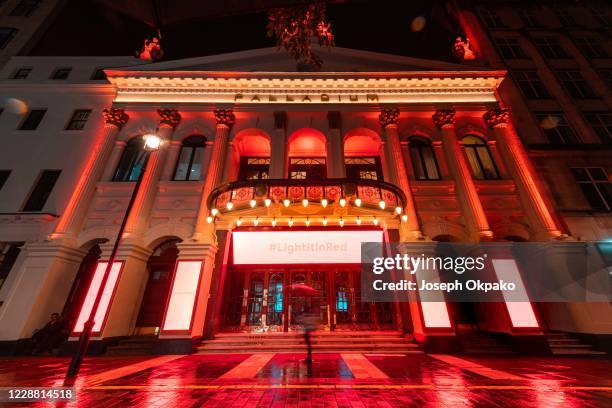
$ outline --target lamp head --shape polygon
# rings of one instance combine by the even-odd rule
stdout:
[[[143,136],[144,142],[144,146],[146,150],[153,151],[157,150],[160,148],[162,140],[161,139],[158,135],[154,134],[148,134]]]

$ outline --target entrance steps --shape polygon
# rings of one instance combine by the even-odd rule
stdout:
[[[120,340],[117,345],[107,347],[106,351],[106,355],[144,355],[151,354],[153,347],[157,340],[157,336],[153,335],[137,335]]]
[[[367,353],[422,354],[422,350],[412,337],[406,337],[399,332],[391,331],[337,331],[333,332],[312,332],[311,337],[313,352],[320,353],[354,352]],[[195,352],[199,354],[216,353],[243,353],[266,352],[304,352],[306,347],[302,333],[298,332],[279,333],[221,333],[216,335],[214,339],[203,341],[197,348]]]
[[[561,332],[548,332],[546,336],[552,355],[580,355],[603,356],[607,354],[602,351],[598,351],[593,348],[593,346],[582,341],[582,340],[567,333]]]

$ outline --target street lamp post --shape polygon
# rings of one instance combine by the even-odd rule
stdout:
[[[139,191],[151,152],[158,150],[161,144],[161,138],[153,134],[143,136],[144,143],[145,156],[141,170],[116,237],[108,262],[103,275],[87,321],[83,324],[83,329],[80,335],[76,352],[72,358],[64,381],[64,385],[68,386],[73,384],[79,372],[82,361],[87,352],[93,330],[95,323],[95,317],[103,295],[104,289],[109,278],[128,219]]]

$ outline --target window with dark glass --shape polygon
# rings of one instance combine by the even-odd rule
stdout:
[[[140,137],[133,137],[127,144],[123,152],[113,178],[113,181],[137,181],[144,166],[146,161],[146,152],[144,149],[144,140]]]
[[[0,190],[2,189],[11,173],[11,170],[0,170]]]
[[[563,113],[561,112],[540,112],[535,115],[540,127],[546,136],[550,144],[557,145],[573,145],[579,143],[579,141],[573,129],[567,121]]]
[[[56,80],[63,80],[67,79],[72,69],[70,68],[58,68],[52,73],[51,78],[51,79]]]
[[[574,15],[570,9],[563,7],[555,7],[555,12],[559,20],[563,26],[568,27],[572,27],[577,26],[577,23]]]
[[[440,175],[437,162],[434,151],[429,141],[421,137],[415,136],[409,138],[409,142],[408,145],[415,178],[418,180],[440,180]]]
[[[610,18],[609,9],[601,7],[590,7],[590,12],[593,18],[597,21],[600,26],[607,28],[612,26],[612,19]]]
[[[494,41],[500,53],[503,57],[508,59],[517,58],[526,58],[524,51],[521,46],[518,38],[514,38],[496,37]]]
[[[31,73],[32,69],[31,67],[21,67],[23,68],[18,68],[13,74],[10,79],[26,79],[29,75]]]
[[[266,157],[241,157],[239,176],[239,180],[256,180],[269,179],[270,158]]]
[[[296,179],[317,180],[326,178],[326,159],[322,157],[311,158],[307,157],[291,157],[289,165],[289,175],[291,179]]]
[[[178,160],[174,175],[174,181],[195,181],[200,180],[206,140],[205,136],[194,135],[186,138],[182,143]]]
[[[41,122],[46,113],[47,109],[33,109],[29,111],[26,117],[21,124],[18,130],[36,130]]]
[[[609,88],[612,89],[612,69],[603,69],[598,71],[601,77],[606,83]]]
[[[104,68],[99,68],[94,71],[91,77],[91,80],[106,80],[107,78],[107,77],[104,71]]]
[[[484,24],[488,28],[500,28],[505,27],[505,25],[496,11],[489,8],[481,8],[479,11]]]
[[[608,55],[601,42],[597,38],[591,37],[578,37],[574,39],[577,46],[584,55],[589,58],[606,58]]]
[[[66,127],[66,130],[81,130],[84,128],[91,113],[91,110],[86,110],[80,109],[82,110],[75,110],[69,122]]]
[[[517,10],[520,18],[524,26],[530,28],[537,27],[541,27],[541,24],[535,13],[533,9],[522,8]]]
[[[37,7],[42,0],[20,0],[16,7],[11,11],[10,16],[21,16],[26,17],[30,16]]]
[[[571,97],[577,99],[582,99],[595,98],[596,96],[582,75],[580,71],[574,70],[557,70],[556,74],[562,86]]]
[[[0,27],[0,49],[4,49],[16,34],[18,30],[14,28],[10,27]]]
[[[42,211],[60,175],[61,170],[44,170],[39,177],[33,189],[24,206],[22,211]]]
[[[383,180],[382,168],[379,157],[373,156],[375,157],[346,157],[345,162],[346,176],[350,179],[382,180]]]
[[[539,76],[535,70],[515,70],[512,74],[516,82],[524,96],[529,99],[542,99],[549,98],[550,96]]]
[[[568,56],[564,49],[562,48],[557,39],[549,37],[540,37],[534,39],[534,43],[542,54],[547,58],[567,58]]]
[[[489,149],[485,141],[479,137],[471,135],[463,137],[462,141],[467,160],[472,172],[473,177],[476,179],[499,179],[499,174],[497,168],[490,153]]]
[[[585,118],[589,124],[595,131],[598,135],[602,143],[611,144],[612,142],[612,113],[608,112],[588,112],[584,114]]]
[[[24,242],[0,242],[0,290],[6,281],[10,272],[16,261],[21,250],[21,248],[24,244]]]
[[[571,169],[574,176],[583,193],[590,204],[593,210],[602,211],[612,211],[612,184],[605,170],[600,167],[576,167]]]

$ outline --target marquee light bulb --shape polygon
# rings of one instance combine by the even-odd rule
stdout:
[[[398,215],[402,213],[402,208],[399,206],[398,205],[395,209],[395,211]]]
[[[257,201],[255,199],[251,199],[250,202],[250,204],[251,208],[255,208],[257,204]]]
[[[357,225],[361,225],[361,221],[362,222],[360,218],[361,217],[357,217],[356,219],[356,223]]]
[[[271,222],[272,227],[276,227],[277,222],[276,218],[273,218]]]
[[[292,227],[294,222],[292,218],[291,217],[288,221],[288,226],[291,227]]]
[[[309,227],[310,223],[310,219],[308,218],[306,218],[305,222],[305,226],[308,227]]]
[[[217,208],[213,208],[211,211],[211,214],[213,217],[217,215],[219,211]]]
[[[376,217],[373,219],[373,225],[377,226],[379,221],[378,220]]]
[[[339,223],[340,227],[343,227],[344,225],[344,219],[341,217],[340,216]]]
[[[253,224],[254,226],[258,226],[259,222],[259,217],[258,217],[254,219]]]
[[[288,199],[284,199],[283,203],[285,207],[289,207],[289,206],[291,203],[292,202]]]
[[[322,221],[322,225],[325,226],[327,225],[328,221],[326,217],[324,217]]]
[[[272,202],[270,198],[266,198],[264,201],[266,207],[268,207],[271,205],[271,201]]]
[[[380,200],[379,205],[379,207],[383,210],[385,209],[386,205],[385,201],[384,200]]]
[[[232,210],[234,205],[233,204],[231,201],[227,203],[226,206],[227,210],[230,211]]]
[[[346,205],[346,200],[345,198],[341,198],[339,201],[339,203],[341,207],[345,207]]]
[[[242,223],[242,219],[240,217],[236,220],[236,224],[239,228],[240,227]]]
[[[403,222],[407,222],[408,220],[408,216],[405,214],[403,214],[401,218]]]
[[[354,202],[357,207],[360,207],[362,202],[360,198],[356,198]]]
[[[328,200],[324,198],[324,199],[321,200],[321,204],[323,208],[326,208],[328,204]]]
[[[206,219],[207,223],[210,224],[213,222],[213,218],[212,216],[208,216]]]
[[[303,206],[306,207],[307,207],[309,203],[308,199],[303,199],[302,202]]]

